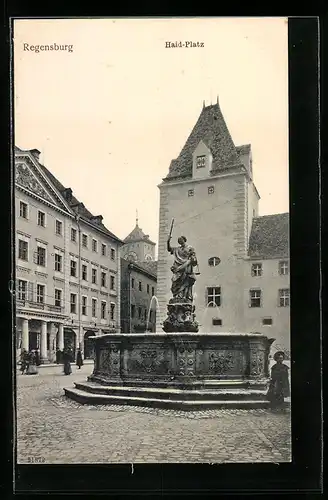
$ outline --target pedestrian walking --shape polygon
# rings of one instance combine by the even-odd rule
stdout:
[[[284,407],[284,398],[290,396],[290,391],[288,373],[289,367],[282,362],[285,360],[285,355],[283,351],[279,351],[274,354],[274,359],[276,362],[271,369],[271,377],[267,397],[271,404],[271,408],[276,411],[281,411]]]
[[[63,355],[64,373],[66,375],[68,375],[72,373],[71,365],[72,355],[72,351],[70,347],[68,345],[63,351]]]
[[[56,364],[60,364],[61,362],[61,354],[62,354],[60,349],[58,347],[56,350]]]
[[[36,356],[35,351],[31,350],[28,357],[28,367],[26,372],[28,375],[37,374],[38,374],[38,372],[36,362]]]
[[[77,351],[76,364],[78,367],[78,369],[81,369],[81,366],[83,366],[83,361],[81,349],[79,348]]]
[[[40,366],[41,364],[40,354],[38,349],[35,350],[36,366]]]
[[[24,373],[27,367],[27,356],[28,354],[25,348],[21,351],[20,358],[20,366],[21,374],[25,374]]]

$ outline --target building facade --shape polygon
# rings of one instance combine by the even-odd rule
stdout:
[[[235,146],[227,127],[218,102],[214,105],[204,106],[198,119],[178,157],[171,162],[168,175],[159,186],[160,192],[159,246],[158,253],[157,292],[160,313],[157,319],[157,330],[162,330],[162,323],[166,316],[166,305],[170,297],[172,256],[167,252],[167,239],[173,218],[174,222],[171,245],[176,246],[178,237],[184,235],[196,251],[199,267],[194,288],[194,301],[196,308],[196,317],[202,332],[261,332],[277,340],[273,345],[289,351],[289,253],[288,249],[289,221],[288,213],[260,217],[258,211],[259,194],[253,180],[252,153],[250,145]]]
[[[71,189],[63,186],[39,161],[40,152],[36,150],[24,151],[15,147],[15,183],[16,279],[16,345],[18,355],[22,349],[39,349],[42,362],[54,361],[56,349],[63,349],[65,343],[70,343],[74,351],[80,346],[85,358],[92,357],[92,343],[87,339],[91,336],[112,331],[120,331],[120,249],[123,242],[106,228],[102,221],[102,216],[94,216],[74,197]]]
[[[125,259],[121,259],[121,333],[139,333],[149,331],[156,332],[156,295],[157,273],[157,262],[153,261],[137,262],[132,262]]]

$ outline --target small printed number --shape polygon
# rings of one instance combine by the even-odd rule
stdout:
[[[43,463],[45,462],[45,458],[43,457],[28,457],[28,463]]]

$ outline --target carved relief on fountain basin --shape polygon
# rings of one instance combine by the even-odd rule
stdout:
[[[200,375],[204,375],[215,378],[245,377],[247,374],[248,363],[247,356],[247,352],[241,349],[227,349],[220,346],[219,347],[202,349],[197,350],[196,359],[196,373]]]
[[[170,362],[171,354],[164,346],[159,344],[150,345],[144,344],[146,345],[134,345],[132,350],[124,356],[123,373],[126,376],[148,375],[154,377],[169,374],[172,363]]]
[[[95,365],[94,374],[105,376],[120,376],[120,350],[119,345],[107,343],[98,351]]]

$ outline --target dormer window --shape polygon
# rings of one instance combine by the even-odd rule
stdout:
[[[205,167],[206,160],[206,156],[204,155],[200,155],[202,156],[197,156],[196,161],[196,166],[197,168],[201,168]]]

